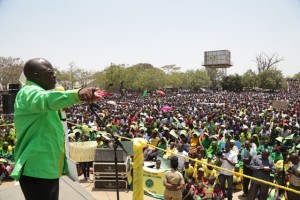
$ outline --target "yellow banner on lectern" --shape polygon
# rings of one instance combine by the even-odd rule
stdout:
[[[163,199],[164,196],[163,196],[165,188],[163,184],[163,181],[165,170],[158,170],[154,168],[152,168],[144,167],[143,180],[144,178],[144,191],[153,197]]]
[[[95,141],[88,141],[84,142],[71,142],[69,143],[70,147],[70,157],[73,161],[78,162],[89,162],[94,161],[95,153],[95,149],[97,146],[97,142]]]

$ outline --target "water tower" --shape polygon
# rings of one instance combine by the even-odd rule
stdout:
[[[204,54],[204,61],[202,65],[203,66],[205,67],[211,80],[212,85],[212,89],[216,89],[217,85],[217,78],[221,76],[226,76],[227,74],[227,68],[231,67],[232,66],[231,57],[231,52],[228,50],[217,50],[213,51],[205,51]]]

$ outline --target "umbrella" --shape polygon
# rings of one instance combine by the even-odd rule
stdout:
[[[160,95],[164,96],[165,94],[166,93],[160,90],[158,90],[156,91],[158,95]]]
[[[161,108],[161,111],[168,111],[173,110],[173,108],[169,106],[165,106]]]
[[[107,105],[108,104],[116,106],[118,104],[114,101],[107,101]]]

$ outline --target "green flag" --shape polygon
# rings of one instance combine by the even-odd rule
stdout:
[[[141,97],[143,98],[147,96],[147,89],[145,89],[142,94]]]

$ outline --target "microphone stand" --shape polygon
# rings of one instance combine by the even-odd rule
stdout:
[[[92,104],[89,104],[89,108],[91,111],[96,117],[96,121],[99,126],[101,126],[105,127],[105,131],[110,134],[113,139],[114,142],[113,143],[114,152],[115,170],[116,180],[117,196],[117,200],[119,200],[119,185],[118,176],[118,172],[117,161],[118,163],[117,156],[117,148],[118,146],[125,151],[126,154],[128,154],[126,150],[124,148],[122,144],[118,139],[119,138],[115,137],[112,130],[106,126],[104,122],[95,111],[95,109],[93,108],[97,107]]]

